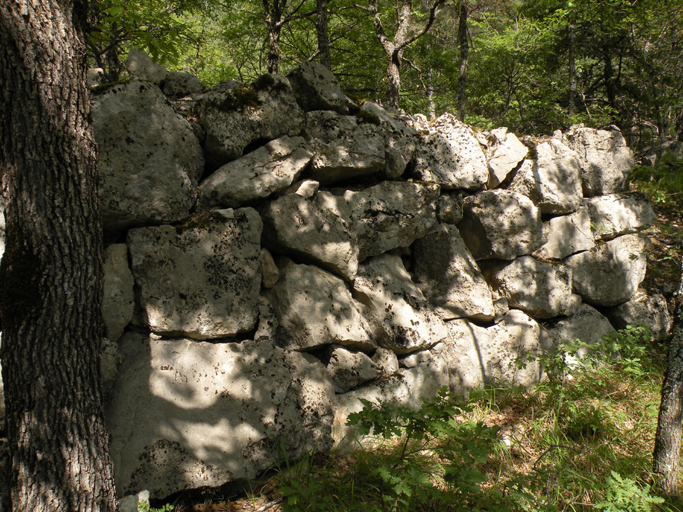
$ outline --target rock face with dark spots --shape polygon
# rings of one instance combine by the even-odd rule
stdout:
[[[199,340],[232,336],[254,329],[257,319],[257,307],[261,280],[260,253],[261,219],[255,210],[246,208],[237,210],[218,210],[203,220],[178,227],[164,226],[134,229],[129,233],[128,240],[133,274],[139,291],[139,302],[151,332],[170,336],[187,336]]]

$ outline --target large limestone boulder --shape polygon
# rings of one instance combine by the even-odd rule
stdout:
[[[307,145],[302,137],[283,137],[269,143],[246,155],[225,165],[217,170],[201,183],[199,190],[198,209],[205,209],[216,207],[238,207],[255,200],[265,198],[290,186],[297,179],[313,157],[312,149]]]
[[[519,309],[536,318],[543,319],[572,314],[581,301],[580,297],[572,293],[572,270],[565,265],[542,262],[530,256],[523,256],[508,264],[501,264],[493,266],[487,274],[492,287],[507,300],[509,307]]]
[[[587,208],[582,206],[575,212],[571,214],[552,218],[543,225],[543,233],[547,240],[545,244],[533,253],[533,256],[545,260],[551,259],[560,260],[576,253],[592,249],[595,245],[591,229],[591,220]]]
[[[158,85],[167,78],[168,72],[162,65],[155,63],[147,53],[138,48],[132,48],[129,53],[125,62],[125,66],[131,78],[150,82]]]
[[[488,188],[491,189],[498,187],[507,177],[509,173],[515,169],[524,159],[528,153],[528,148],[522,143],[519,140],[514,133],[507,131],[507,128],[499,128],[491,131],[489,139],[492,143],[489,152],[488,164],[490,173],[488,183]]]
[[[196,76],[190,73],[176,72],[169,72],[166,76],[161,84],[161,89],[166,96],[174,97],[174,98],[201,93],[203,89],[202,84]]]
[[[617,329],[624,329],[629,325],[633,325],[642,323],[649,327],[651,332],[651,339],[659,341],[665,339],[672,328],[673,324],[673,319],[669,310],[665,297],[660,294],[648,295],[644,290],[639,290],[629,301],[614,307],[606,308],[605,314],[613,326]]]
[[[628,176],[635,164],[632,152],[627,146],[622,134],[615,126],[608,130],[600,130],[579,125],[571,128],[563,137],[569,147],[576,151],[582,168],[582,185],[584,197],[589,197],[617,193],[623,191],[626,185]]]
[[[311,61],[303,64],[293,70],[287,76],[299,104],[305,111],[322,110],[332,110],[346,115],[350,110],[358,109],[356,104],[342,92],[332,72],[319,63]]]
[[[102,307],[102,311],[105,327],[105,335],[111,342],[115,342],[121,335],[128,324],[132,321],[134,312],[134,279],[128,264],[128,250],[126,244],[115,244],[110,246],[105,250],[104,273],[103,287],[104,291]]]
[[[446,113],[441,116],[427,126],[427,134],[423,136],[423,141],[419,145],[415,155],[415,174],[418,180],[437,183],[445,189],[462,189],[475,190],[483,188],[489,180],[489,171],[485,156],[470,127],[459,121],[451,114]]]
[[[281,277],[277,284],[266,293],[274,308],[279,324],[278,336],[281,344],[291,350],[309,350],[334,344],[361,349],[370,352],[377,347],[370,326],[363,313],[363,305],[352,298],[351,293],[342,280],[314,266],[289,263],[281,272]]]
[[[460,233],[473,256],[476,260],[494,258],[510,260],[522,255],[530,254],[545,242],[540,211],[530,199],[518,193],[504,190],[494,190],[484,192],[465,198],[463,205],[463,219],[459,226]]]
[[[595,309],[587,304],[582,304],[573,316],[559,320],[555,324],[546,326],[545,330],[553,349],[561,342],[569,342],[574,340],[578,340],[588,345],[593,345],[601,340],[605,335],[615,331],[607,318]],[[578,357],[584,357],[588,351],[587,347],[582,347],[577,354]]]
[[[368,306],[368,314],[374,328],[376,338],[380,346],[391,349],[398,354],[405,354],[432,346],[447,336],[447,330],[442,320],[434,314],[420,290],[412,281],[399,256],[386,254],[368,260],[359,266],[359,270],[353,285],[354,294],[360,302]]]
[[[488,333],[485,327],[479,326],[465,319],[447,322],[448,336],[440,345],[442,357],[446,358],[449,377],[449,386],[452,392],[466,394],[473,389],[481,388],[486,384],[484,366],[480,356],[481,352],[479,344],[488,345]]]
[[[381,254],[399,247],[407,247],[417,239],[425,235],[436,222],[436,201],[439,196],[439,186],[407,182],[385,182],[361,191],[347,191],[343,197],[347,202],[351,211],[351,219],[354,229],[358,233],[359,259],[361,262],[368,257]]]
[[[206,132],[205,147],[207,160],[215,169],[239,157],[250,144],[265,140],[271,140],[286,136],[294,136],[299,135],[304,125],[304,113],[297,103],[290,85],[284,76],[268,74],[259,78],[252,85],[233,88],[224,92],[212,91],[205,94],[199,103],[198,109],[201,125]]]
[[[100,172],[100,190],[104,231],[117,232],[136,226],[177,222],[188,216],[196,198],[196,186],[204,167],[201,147],[189,124],[175,113],[157,86],[150,83],[134,80],[127,84],[117,85],[94,97],[92,110],[95,139],[98,145],[98,165]]]
[[[313,147],[315,154],[311,163],[310,173],[312,178],[324,184],[328,184],[346,180],[354,177],[375,174],[382,170],[385,164],[385,154],[384,139],[381,128],[373,123],[359,122],[355,116],[344,116],[331,111],[314,111],[306,114],[306,125],[305,134],[309,143]]]
[[[524,162],[510,185],[509,190],[518,192],[530,198],[543,214],[564,214],[576,211],[582,199],[581,178],[581,168],[576,153],[556,139],[551,139],[536,146],[536,161],[528,160]]]
[[[377,366],[370,357],[362,352],[354,351],[349,350],[343,347],[335,347],[331,349],[327,369],[331,377],[336,393],[344,393],[366,382],[377,378],[379,371]]]
[[[641,193],[621,193],[595,197],[586,201],[594,237],[598,239],[611,239],[622,234],[652,225],[655,220],[655,213],[647,196]]]
[[[455,226],[444,224],[440,224],[431,229],[428,234],[413,245],[414,273],[422,291],[442,319],[447,320],[457,318],[468,317],[483,321],[491,321],[494,316],[494,309],[490,290],[478,267]]]
[[[323,365],[296,352],[286,351],[267,342],[218,343],[198,342],[187,339],[153,339],[137,333],[128,333],[121,339],[121,351],[125,357],[107,414],[108,431],[111,436],[110,451],[114,465],[117,492],[123,496],[147,488],[151,497],[159,499],[181,490],[219,486],[231,481],[254,478],[264,471],[287,460],[291,462],[306,454],[327,451],[331,446],[331,432],[333,387]]]
[[[647,246],[647,239],[639,235],[633,234],[622,236],[608,242],[599,244],[591,250],[571,256],[564,261],[573,271],[573,290],[582,297],[583,301],[593,305],[604,306],[614,306],[627,301],[634,295],[645,276],[646,266],[645,250]]]
[[[139,287],[139,299],[150,331],[172,336],[186,336],[197,339],[226,337],[249,331],[254,328],[257,320],[259,290],[261,286],[260,243],[262,224],[258,213],[250,208],[218,210],[198,220],[179,227],[163,226],[134,229],[129,232],[128,243],[136,286]]]
[[[297,193],[285,195],[269,203],[263,210],[264,230],[263,244],[272,250],[308,260],[341,276],[347,280],[352,280],[357,270],[359,258],[359,250],[355,228],[351,220],[351,211],[345,200],[326,191],[320,191],[307,198]]]
[[[383,135],[385,144],[385,164],[382,175],[387,179],[395,179],[402,176],[413,156],[417,146],[417,133],[401,121],[395,118],[388,112],[380,106],[372,102],[365,102],[360,109],[358,116],[380,126]]]

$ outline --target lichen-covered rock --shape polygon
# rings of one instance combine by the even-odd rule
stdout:
[[[627,301],[634,295],[645,276],[646,264],[645,250],[647,246],[646,238],[635,234],[622,236],[608,242],[599,244],[591,250],[571,256],[564,261],[573,271],[573,290],[582,297],[583,301],[593,305],[604,306],[614,306]]]
[[[129,52],[125,64],[126,69],[132,79],[137,79],[147,81],[158,85],[167,77],[168,71],[162,65],[155,63],[147,53],[138,48],[132,48]]]
[[[399,363],[396,354],[391,350],[379,347],[372,357],[372,359],[381,375],[386,377],[395,373],[399,370]]]
[[[476,260],[492,258],[511,260],[522,255],[530,254],[542,245],[545,241],[540,211],[528,198],[520,194],[503,190],[495,190],[484,192],[465,198],[463,205],[463,220],[459,226],[460,233],[471,253]]]
[[[461,194],[445,193],[438,198],[437,205],[437,218],[440,223],[453,224],[455,225],[461,223],[463,216],[463,198]]]
[[[673,326],[673,319],[669,311],[667,301],[661,294],[649,295],[644,291],[640,290],[628,301],[615,307],[605,309],[605,314],[613,326],[617,329],[623,329],[630,325],[644,324],[650,328],[651,335],[651,339],[659,341],[665,339]]]
[[[417,133],[401,121],[395,118],[380,106],[372,102],[364,102],[358,115],[362,118],[367,119],[381,127],[385,142],[385,164],[382,175],[387,179],[395,179],[402,176],[413,156],[417,146]]]
[[[422,292],[442,319],[447,320],[455,318],[469,317],[484,321],[491,321],[495,315],[490,290],[478,267],[455,226],[444,224],[433,227],[424,238],[417,240],[413,246],[413,254],[415,265],[414,272]]]
[[[265,293],[274,307],[279,324],[279,340],[282,345],[291,350],[309,350],[333,344],[356,348],[371,352],[377,347],[370,326],[363,315],[363,305],[353,299],[351,293],[342,280],[314,266],[289,264],[281,272],[281,277],[277,284]]]
[[[543,233],[547,240],[545,244],[533,253],[534,257],[545,259],[563,259],[573,254],[592,249],[595,245],[591,229],[591,220],[587,208],[582,206],[575,212],[569,215],[555,217],[543,224]]]
[[[353,227],[358,235],[359,261],[362,261],[368,257],[381,254],[396,248],[409,246],[417,239],[425,235],[436,222],[435,203],[439,195],[439,186],[407,182],[384,182],[380,184],[358,192],[348,190],[343,196],[350,208]]]
[[[524,256],[514,260],[512,263],[495,265],[488,273],[490,283],[497,292],[505,297],[510,308],[520,309],[535,318],[546,319],[562,315],[571,315],[582,301],[579,296],[572,294],[572,270],[565,265],[546,263],[529,256]]]
[[[543,214],[563,214],[570,213],[576,210],[580,204],[582,198],[581,177],[581,168],[576,153],[556,139],[538,144],[536,148],[536,161],[526,160],[518,171],[508,190],[518,192],[530,198]]]
[[[127,333],[121,340],[121,350],[125,358],[107,414],[108,431],[111,436],[110,450],[114,464],[117,492],[123,495],[147,488],[152,498],[163,498],[181,490],[219,486],[231,481],[254,478],[267,469],[284,462],[284,456],[290,463],[307,454],[327,451],[331,446],[331,434],[333,386],[323,364],[310,362],[304,355],[278,348],[267,342],[217,343],[198,342],[187,339],[153,339],[137,333]]]
[[[470,127],[459,121],[451,114],[444,114],[427,126],[428,134],[423,136],[423,141],[419,144],[415,154],[415,174],[418,180],[437,183],[445,189],[462,189],[475,190],[483,188],[489,180],[489,171],[485,156]]]
[[[102,307],[102,311],[105,327],[105,335],[112,342],[116,341],[133,318],[134,310],[134,280],[128,264],[128,250],[126,244],[116,244],[110,246],[105,250],[104,273],[103,287],[104,291]]]
[[[331,111],[314,111],[306,114],[306,127],[305,132],[308,141],[315,153],[311,163],[311,177],[323,184],[329,184],[349,179],[354,177],[374,174],[382,170],[385,164],[385,157],[384,138],[380,127],[372,123],[359,123],[355,116],[344,116]]]
[[[347,280],[352,280],[357,270],[359,258],[359,250],[356,233],[351,220],[351,211],[345,200],[326,191],[320,191],[308,199],[296,193],[283,196],[269,203],[263,210],[264,230],[263,244],[275,251],[306,259],[341,276]]]
[[[302,137],[283,137],[269,143],[246,155],[225,165],[217,170],[201,183],[199,188],[198,209],[208,209],[214,207],[237,207],[258,199],[264,199],[277,192],[283,191],[297,179],[313,157],[312,149],[307,145]]]
[[[354,292],[359,301],[367,305],[369,317],[372,323],[377,341],[381,347],[392,349],[396,354],[406,354],[414,351],[428,348],[446,337],[447,331],[443,321],[433,313],[419,288],[413,283],[399,256],[385,254],[368,260],[359,266],[359,270],[353,285]]]
[[[261,286],[260,243],[262,224],[258,213],[250,208],[235,210],[216,210],[210,217],[178,227],[164,226],[134,229],[129,232],[128,243],[135,282],[139,289],[139,299],[150,330],[158,334],[186,336],[197,339],[226,337],[249,331],[256,326],[259,290]]]
[[[358,109],[356,104],[342,92],[332,72],[322,65],[316,62],[310,61],[299,66],[287,75],[299,105],[306,111],[321,110],[332,110],[346,115],[350,110]]]
[[[616,127],[612,127],[608,130],[601,130],[580,126],[572,126],[563,138],[569,147],[576,151],[582,168],[582,180],[583,196],[588,197],[617,193],[623,191],[626,185],[628,176],[635,164],[632,152],[627,146],[622,134]]]
[[[643,193],[621,193],[595,197],[586,201],[593,233],[595,239],[611,239],[622,234],[652,225],[656,217],[650,201]]]
[[[488,164],[490,172],[488,183],[488,188],[491,189],[498,187],[507,177],[510,172],[515,169],[528,153],[528,148],[523,144],[519,140],[513,133],[507,132],[507,128],[499,128],[491,131],[491,138],[493,142],[493,146],[490,150],[491,155],[488,160]]]
[[[377,366],[369,356],[361,352],[354,352],[342,347],[334,347],[331,351],[327,369],[332,379],[336,393],[344,393],[366,382],[377,378],[379,370]]]
[[[575,313],[570,317],[562,319],[554,324],[545,328],[554,349],[561,342],[569,342],[578,340],[588,345],[592,345],[600,341],[605,335],[615,331],[607,318],[595,309],[587,304],[582,304]],[[586,347],[581,347],[576,356],[583,357],[587,354],[589,349]]]
[[[241,156],[246,148],[252,143],[264,140],[272,140],[285,136],[295,136],[300,134],[305,122],[304,113],[297,103],[289,83],[284,76],[268,74],[259,78],[252,85],[234,88],[224,92],[210,91],[203,96],[198,107],[200,122],[206,133],[205,148],[207,160],[215,169]]]
[[[93,123],[95,138],[98,145],[98,165],[100,172],[100,190],[104,231],[117,233],[131,227],[176,222],[186,218],[195,201],[197,183],[203,171],[204,164],[200,144],[189,124],[174,112],[157,86],[150,83],[133,80],[128,84],[118,85],[93,98]]]
[[[180,97],[203,92],[203,87],[198,78],[190,73],[176,72],[169,72],[164,79],[161,85],[161,89],[166,96],[175,97]]]

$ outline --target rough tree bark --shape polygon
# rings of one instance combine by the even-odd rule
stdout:
[[[330,70],[332,69],[331,65],[330,44],[328,30],[328,11],[327,9],[329,0],[317,0],[316,9],[316,28],[318,45],[319,59],[321,64]]]
[[[6,250],[0,266],[0,311],[3,332],[2,364],[11,465],[10,493],[14,512],[109,512],[118,510],[101,403],[99,364],[100,341],[103,332],[101,315],[103,250],[94,143],[89,118],[89,95],[85,84],[86,64],[84,38],[86,0],[16,0],[0,2],[0,169],[3,175],[3,192],[6,202]]]
[[[381,19],[381,15],[378,9],[378,0],[368,0],[367,11],[372,18],[376,36],[384,50],[387,60],[387,89],[386,100],[388,105],[395,108],[399,107],[401,80],[400,69],[405,49],[418,39],[428,32],[434,22],[438,9],[446,0],[435,0],[430,9],[429,18],[423,29],[410,35],[412,20],[412,0],[396,0],[396,30],[393,41],[388,37]]]
[[[458,108],[457,117],[460,121],[464,121],[466,113],[466,98],[467,71],[469,50],[468,29],[467,25],[469,9],[466,0],[461,0],[459,12],[458,38],[460,49],[460,63],[457,92],[458,96],[457,102]]]
[[[673,333],[670,343],[665,377],[661,393],[661,401],[658,419],[653,456],[654,461],[653,468],[657,485],[665,494],[673,496],[679,495],[679,476],[681,437],[681,426],[683,411],[683,260],[681,266],[681,280],[675,296],[674,322]]]

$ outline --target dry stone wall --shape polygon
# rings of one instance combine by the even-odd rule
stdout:
[[[130,66],[134,80],[96,95],[93,110],[103,176],[107,252],[104,312],[109,340],[103,357],[109,400],[107,411],[118,492],[123,495],[147,489],[159,499],[181,490],[252,478],[276,463],[345,442],[347,414],[360,409],[359,397],[417,406],[444,385],[461,394],[487,383],[531,385],[543,375],[537,363],[520,369],[513,363],[518,356],[550,349],[561,339],[578,336],[589,340],[622,324],[644,319],[665,333],[667,319],[640,304],[661,304],[638,289],[644,275],[646,239],[637,231],[653,221],[653,211],[645,198],[625,190],[633,159],[619,131],[576,127],[547,139],[523,142],[504,129],[478,133],[448,114],[434,121],[391,114],[375,103],[358,105],[345,96],[328,71],[313,62],[304,65],[289,77],[266,76],[249,85],[231,82],[202,93],[189,78],[169,75],[158,84],[150,81],[142,63]]]

